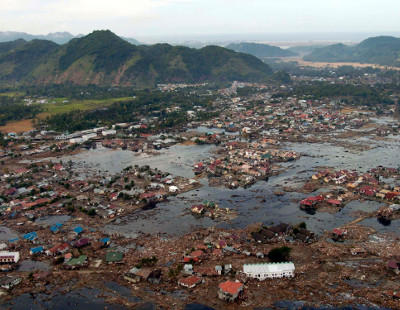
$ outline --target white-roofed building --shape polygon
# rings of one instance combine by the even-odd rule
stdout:
[[[20,256],[19,252],[18,252],[0,251],[0,263],[18,263]]]
[[[116,134],[116,130],[112,129],[110,130],[103,130],[102,133],[103,136],[107,136],[114,135]]]
[[[273,279],[273,278],[294,277],[295,265],[291,262],[283,263],[269,263],[247,264],[243,265],[243,273],[248,277],[254,278],[260,280],[260,281],[264,280],[268,278]]]

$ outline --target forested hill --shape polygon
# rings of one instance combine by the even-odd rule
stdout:
[[[378,37],[368,38],[359,44],[354,46],[349,46],[342,44],[336,44],[316,49],[310,54],[305,56],[304,60],[310,61],[333,62],[357,62],[393,66],[400,66],[400,38],[398,38],[387,36],[380,36]]]
[[[267,44],[249,43],[235,43],[229,44],[226,48],[239,52],[246,53],[255,56],[259,58],[274,57],[285,57],[296,56],[297,54],[291,51],[283,49],[279,47],[273,46]]]
[[[265,81],[269,79],[272,73],[270,67],[254,56],[235,52],[221,47],[213,46],[208,46],[198,50],[185,47],[162,44],[147,46],[136,46],[119,37],[110,31],[95,31],[88,35],[81,38],[76,38],[63,45],[58,45],[54,42],[43,40],[35,40],[27,42],[22,40],[4,43],[0,43],[0,86],[40,85],[70,83],[81,85],[95,84],[100,85],[115,85],[139,87],[151,87],[159,83],[192,82],[220,82],[236,80],[241,81]]]

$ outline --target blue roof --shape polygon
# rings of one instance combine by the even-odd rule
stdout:
[[[109,237],[105,237],[105,238],[100,239],[100,243],[101,242],[105,244],[109,243],[110,242],[110,238]]]
[[[54,233],[59,231],[59,230],[63,225],[59,223],[56,223],[56,224],[50,227],[50,230]]]
[[[37,237],[37,233],[35,232],[31,232],[26,234],[23,236],[24,239],[32,241],[36,239]]]
[[[73,231],[78,234],[82,233],[83,232],[83,228],[80,226],[78,226],[74,228]]]
[[[8,240],[11,244],[12,243],[19,241],[19,240],[18,236],[17,238],[10,239]]]
[[[35,254],[43,252],[44,249],[43,246],[37,246],[39,247],[32,248],[29,250],[33,253],[31,254]]]

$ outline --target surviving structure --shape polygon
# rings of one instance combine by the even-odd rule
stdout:
[[[291,262],[283,263],[267,263],[247,264],[243,265],[243,273],[248,277],[257,279],[261,281],[270,278],[270,279],[277,278],[290,277],[294,277],[295,265]]]
[[[4,251],[0,251],[0,263],[8,263],[6,264],[13,263],[18,263],[20,256],[19,252],[12,252]]]

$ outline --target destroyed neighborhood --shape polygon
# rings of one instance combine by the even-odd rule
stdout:
[[[20,296],[50,296],[59,290],[66,294],[89,287],[98,290],[95,296],[109,303],[133,308],[151,302],[155,309],[183,309],[189,305],[202,304],[214,309],[260,309],[264,307],[285,308],[287,302],[295,309],[302,307],[340,307],[350,305],[363,305],[368,309],[400,309],[400,245],[398,233],[400,214],[399,128],[395,104],[382,112],[363,104],[350,104],[345,100],[294,94],[289,85],[273,85],[235,82],[227,88],[209,90],[210,102],[207,107],[195,106],[184,112],[188,122],[159,130],[159,119],[153,115],[140,115],[140,121],[111,124],[73,132],[52,130],[42,125],[32,131],[4,133],[0,153],[0,288],[5,310]],[[207,85],[159,84],[160,93],[178,92],[187,89],[202,96]],[[180,105],[170,104],[160,114],[174,113],[181,110]],[[307,77],[296,76],[292,78],[297,83],[308,81]],[[372,83],[364,76],[363,83]],[[331,83],[345,81],[332,79]]]

